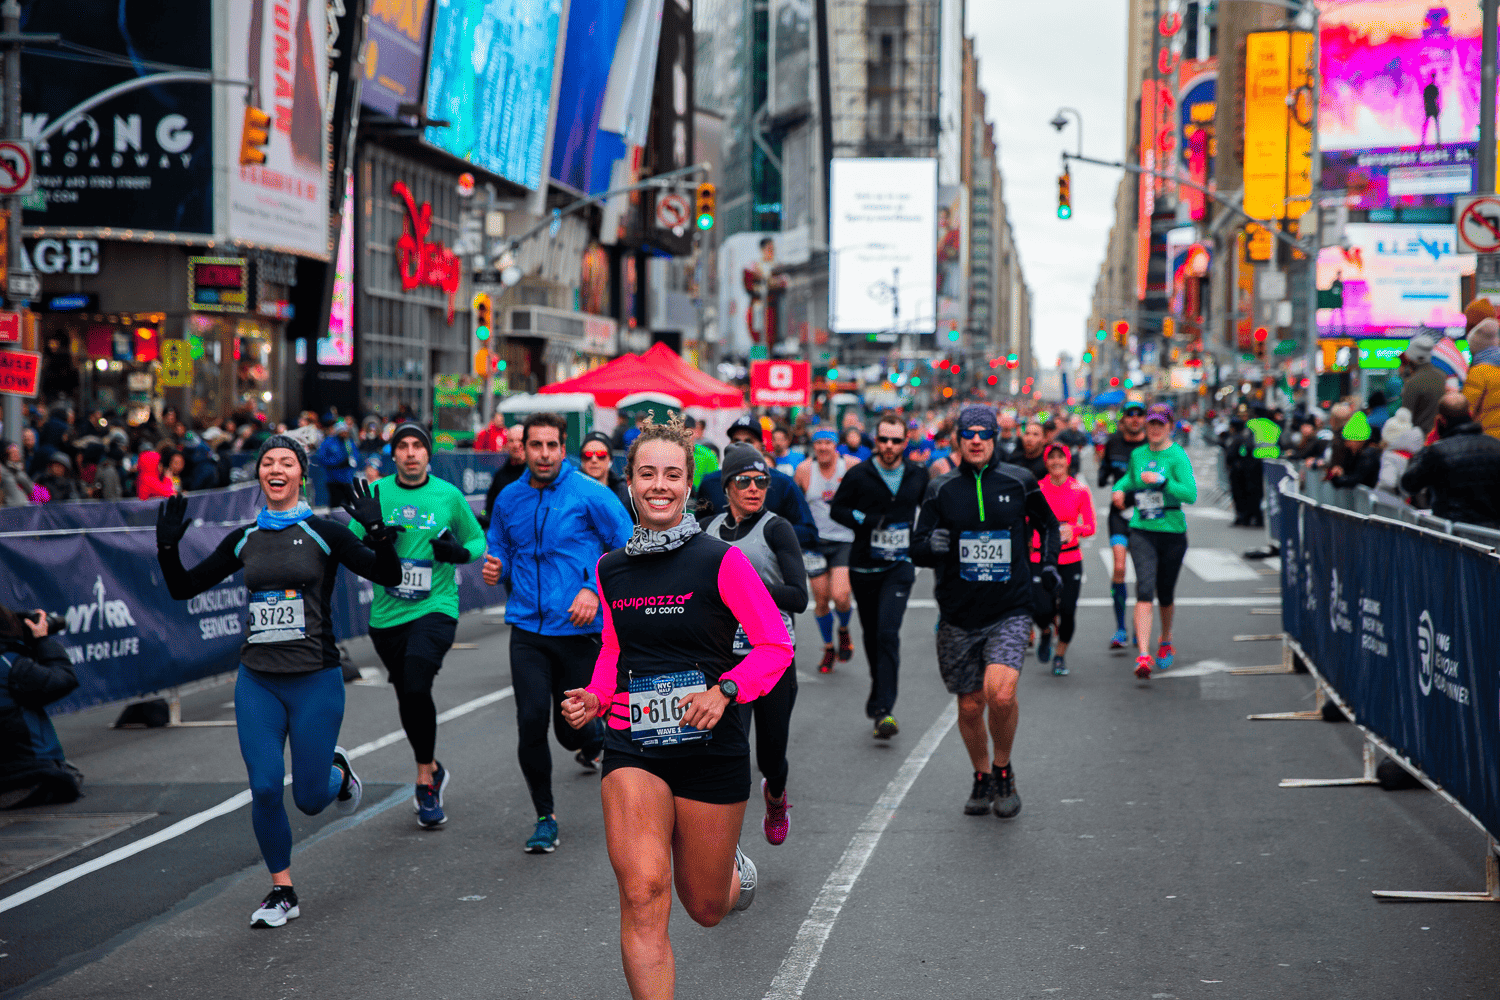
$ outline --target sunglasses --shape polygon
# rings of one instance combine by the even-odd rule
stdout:
[[[600,460],[609,459],[611,455],[606,451],[584,451],[581,456],[585,460]]]
[[[996,431],[986,429],[982,430],[978,430],[966,428],[959,431],[959,436],[965,440],[972,440],[976,438],[980,440],[987,441],[992,440],[996,435]]]
[[[1145,415],[1145,411],[1142,409],[1128,409],[1123,412],[1123,416],[1128,417],[1140,417]]]
[[[767,490],[770,480],[769,476],[762,474],[758,475],[743,474],[732,477],[731,483],[740,489],[751,488]]]
[[[905,437],[877,436],[876,440],[878,443],[889,444],[901,444],[905,442]]]

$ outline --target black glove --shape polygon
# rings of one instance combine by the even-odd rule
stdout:
[[[174,548],[184,536],[190,523],[187,517],[187,502],[185,496],[178,493],[165,499],[159,508],[156,526],[156,540],[158,548],[165,549]]]
[[[393,542],[397,534],[405,529],[384,524],[378,489],[372,494],[369,486],[364,480],[356,478],[352,485],[354,501],[342,504],[343,510],[364,529],[367,540],[373,544],[387,544]]]
[[[1042,585],[1048,593],[1055,593],[1061,589],[1062,583],[1060,572],[1056,566],[1048,565],[1041,568],[1040,577]]]
[[[467,549],[453,534],[450,529],[444,528],[431,542],[433,557],[436,561],[457,564],[467,564],[471,559],[471,555]]]
[[[929,547],[934,554],[943,555],[950,551],[951,541],[949,529],[937,528],[932,531],[929,536]]]

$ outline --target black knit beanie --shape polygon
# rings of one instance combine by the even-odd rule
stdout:
[[[270,450],[281,448],[291,450],[298,460],[303,477],[307,476],[308,464],[308,459],[305,451],[301,444],[293,438],[284,434],[274,434],[267,438],[260,447],[257,453],[255,465],[257,470],[266,454]]]

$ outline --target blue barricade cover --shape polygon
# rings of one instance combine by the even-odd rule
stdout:
[[[1299,643],[1319,673],[1355,713],[1356,719],[1447,790],[1493,834],[1500,833],[1500,618],[1493,603],[1500,592],[1500,557],[1485,549],[1408,525],[1316,505],[1294,494],[1280,494],[1282,575],[1284,631]]]

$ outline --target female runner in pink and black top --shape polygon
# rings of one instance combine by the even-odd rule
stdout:
[[[1080,539],[1096,534],[1096,520],[1091,495],[1087,487],[1069,473],[1072,459],[1071,450],[1065,445],[1053,442],[1043,451],[1043,458],[1048,474],[1038,482],[1060,525],[1061,549],[1057,564],[1063,584],[1056,594],[1054,612],[1057,628],[1056,656],[1052,653],[1052,615],[1043,623],[1037,651],[1039,661],[1045,665],[1051,659],[1053,675],[1066,676],[1069,672],[1065,660],[1065,652],[1074,635],[1077,604],[1080,596],[1083,568]],[[1033,562],[1039,559],[1039,545],[1033,545]]]
[[[704,533],[685,509],[692,481],[692,438],[676,420],[667,425],[645,424],[627,462],[627,482],[640,522],[628,545],[605,555],[598,563],[599,596],[604,611],[603,645],[590,686],[566,692],[561,713],[575,728],[600,715],[607,719],[602,796],[609,855],[619,883],[623,968],[634,999],[672,997],[676,970],[667,931],[674,880],[683,906],[697,923],[713,927],[732,909],[746,909],[754,895],[756,869],[736,846],[750,792],[750,760],[744,713],[728,706],[747,703],[772,690],[793,659],[793,646],[774,602],[748,559],[737,549]],[[741,659],[733,654],[735,632],[742,625],[753,649]]]

